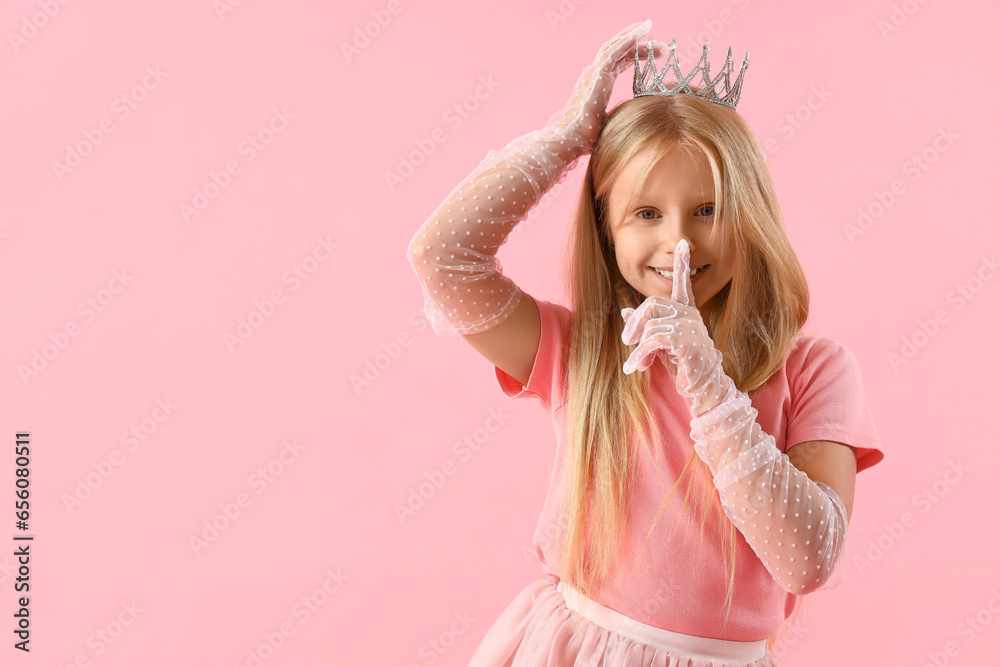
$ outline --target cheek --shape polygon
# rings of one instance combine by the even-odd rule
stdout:
[[[647,255],[650,247],[651,240],[642,234],[631,231],[628,233],[620,233],[616,241],[615,250],[620,261],[631,262],[642,261],[643,257]]]
[[[717,258],[718,269],[717,273],[722,279],[723,283],[727,282],[732,279],[734,272],[732,262],[724,258]]]
[[[644,260],[644,254],[641,246],[625,245],[616,245],[617,259],[619,266],[623,269],[634,273],[639,270],[639,266],[643,264]]]

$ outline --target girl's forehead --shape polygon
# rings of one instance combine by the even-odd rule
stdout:
[[[654,168],[665,163],[671,165],[695,165],[699,167],[709,167],[707,156],[696,146],[682,146],[676,142],[665,146],[657,146],[641,149],[626,162],[626,169],[639,170],[646,164],[652,164]]]
[[[616,198],[624,198],[634,191],[636,195],[646,194],[652,191],[669,190],[692,190],[701,191],[714,189],[714,183],[711,166],[706,156],[699,151],[688,151],[678,148],[667,151],[644,150],[634,156],[628,161],[612,186],[612,195]],[[643,172],[648,169],[648,174],[643,178]]]

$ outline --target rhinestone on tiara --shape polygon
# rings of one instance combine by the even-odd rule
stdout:
[[[634,97],[653,95],[670,95],[689,94],[735,109],[739,101],[744,75],[749,65],[749,51],[745,56],[741,69],[734,83],[730,85],[730,74],[734,68],[732,62],[732,50],[730,46],[722,72],[712,81],[708,60],[709,42],[705,43],[701,58],[698,63],[686,77],[682,75],[676,55],[676,37],[669,43],[669,55],[662,69],[658,73],[653,54],[653,41],[650,39],[646,65],[640,70],[637,42],[634,47],[635,71],[633,86]],[[694,92],[689,85],[695,74],[700,71],[702,76],[699,92]],[[663,83],[663,78],[669,69],[678,83],[671,88]],[[724,79],[725,85],[722,96],[716,86]],[[651,69],[652,77],[647,81]]]

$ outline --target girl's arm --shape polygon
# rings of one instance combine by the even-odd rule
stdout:
[[[729,393],[720,405],[691,420],[691,434],[697,453],[710,467],[725,512],[775,579],[789,592],[802,595],[824,588],[840,562],[845,543],[848,520],[847,509],[837,492],[826,483],[812,480],[808,474],[794,466],[788,456],[777,448],[774,438],[762,430],[756,421],[757,411],[746,394],[731,386]]]
[[[626,309],[621,313],[627,321],[621,337],[625,344],[639,343],[622,369],[627,373],[646,368],[658,358],[668,365],[680,392],[691,401],[691,434],[697,454],[710,468],[725,512],[775,579],[788,591],[800,596],[824,587],[839,562],[844,548],[848,519],[847,510],[837,492],[824,482],[814,480],[792,464],[788,456],[777,448],[774,438],[763,431],[756,421],[757,413],[747,394],[740,391],[723,369],[723,355],[715,346],[695,305],[689,274],[690,247],[683,238],[674,250],[674,275],[682,277],[673,283],[671,299],[651,295],[636,310]],[[841,479],[851,471],[841,466],[857,464],[842,456],[828,479]]]
[[[502,273],[502,267],[495,255],[510,233],[549,189],[562,180],[576,161],[587,149],[583,141],[569,132],[547,127],[515,139],[499,152],[493,151],[446,199],[415,234],[408,248],[408,258],[422,284],[426,316],[439,336],[477,333],[492,328],[512,314],[519,303],[521,292],[517,285]]]
[[[569,103],[550,118],[545,128],[515,139],[498,152],[492,150],[480,165],[453,191],[415,234],[406,253],[423,286],[425,312],[438,336],[477,333],[492,328],[514,313],[521,296],[518,286],[503,274],[496,253],[513,229],[550,188],[561,181],[582,155],[590,153],[599,132],[616,77],[631,63],[636,42],[651,29],[651,20],[625,28],[602,47],[595,61],[582,72]],[[654,44],[654,54],[662,55],[667,46],[661,42]],[[648,45],[640,44],[640,57],[648,54]]]

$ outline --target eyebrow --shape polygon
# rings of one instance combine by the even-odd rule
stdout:
[[[702,205],[710,203],[712,204],[716,203],[714,197],[712,198],[702,200],[694,199],[689,200],[690,204],[691,203],[699,202],[695,205]],[[634,206],[646,205],[642,203],[649,200],[653,197],[651,196],[641,194],[636,200]]]
[[[643,189],[638,192],[637,195],[636,201],[647,199],[653,196],[644,185]],[[714,201],[715,197],[715,193],[713,192],[706,194],[703,191],[700,196],[705,197],[710,197],[702,203],[706,203],[710,201]],[[692,198],[691,201],[693,201],[697,198]]]

